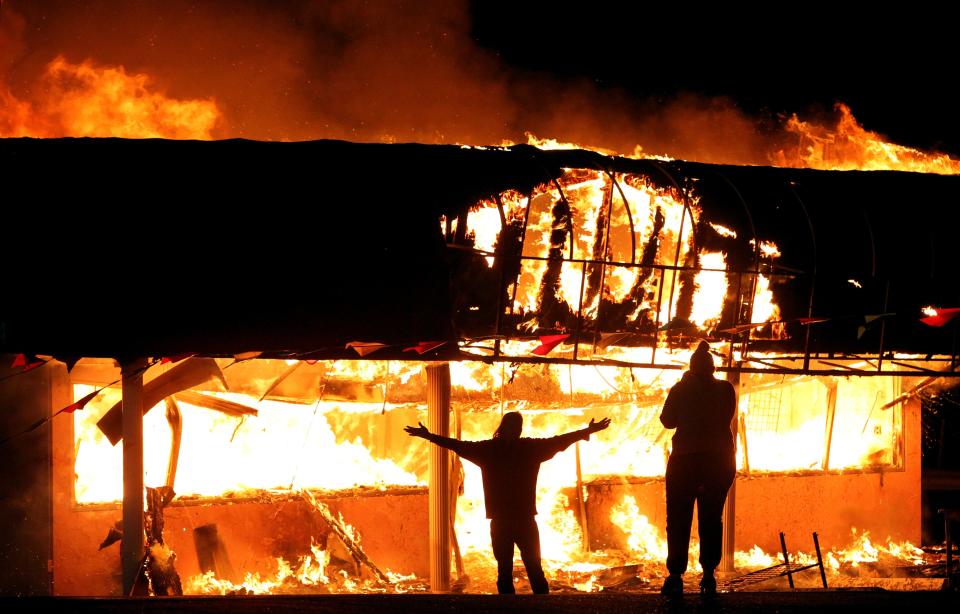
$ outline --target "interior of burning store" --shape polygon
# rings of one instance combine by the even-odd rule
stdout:
[[[738,389],[737,479],[726,504],[723,569],[731,579],[781,563],[784,547],[797,566],[822,561],[823,581],[833,586],[920,585],[943,567],[943,508],[953,506],[958,346],[955,177],[901,172],[840,172],[730,166],[616,157],[580,150],[360,144],[326,141],[296,143],[10,139],[0,143],[9,171],[29,179],[13,191],[11,252],[0,338],[3,451],[11,463],[3,482],[5,519],[19,527],[16,546],[3,552],[12,571],[4,581],[33,593],[76,595],[462,591],[496,592],[478,468],[402,432],[411,423],[466,440],[488,439],[505,411],[522,412],[527,436],[546,438],[609,416],[614,426],[544,463],[537,488],[544,566],[554,591],[656,590],[666,572],[664,473],[672,434],[658,422],[663,401],[700,339],[710,342],[718,371]],[[819,586],[822,578],[812,569],[789,578],[790,586]],[[761,586],[787,586],[777,577]]]

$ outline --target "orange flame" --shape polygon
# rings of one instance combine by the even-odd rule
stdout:
[[[848,106],[838,102],[835,107],[840,116],[836,124],[832,127],[802,121],[794,114],[785,125],[787,132],[799,138],[796,152],[779,151],[770,159],[774,165],[825,170],[890,170],[944,174],[960,174],[960,162],[944,154],[926,153],[916,149],[888,142],[880,135],[865,129],[856,119]]]
[[[33,102],[18,99],[6,88],[0,85],[0,137],[37,137],[41,138],[80,137],[159,138],[212,140],[214,128],[221,119],[221,114],[214,100],[178,100],[153,90],[150,76],[140,73],[127,73],[123,67],[101,67],[88,60],[79,64],[70,63],[64,57],[57,57],[48,64],[36,90],[44,92],[43,99]]]

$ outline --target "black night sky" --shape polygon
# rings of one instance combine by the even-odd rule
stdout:
[[[637,100],[668,101],[681,93],[728,97],[746,112],[758,116],[792,113],[806,114],[827,111],[838,101],[851,105],[855,116],[867,127],[904,144],[960,154],[960,122],[957,118],[958,94],[955,85],[958,57],[953,20],[943,10],[911,3],[894,9],[861,3],[859,10],[848,3],[809,3],[775,6],[771,3],[589,2],[574,10],[560,10],[554,3],[494,1],[472,1],[473,35],[480,44],[493,51],[511,66],[594,82],[601,91],[624,90]]]

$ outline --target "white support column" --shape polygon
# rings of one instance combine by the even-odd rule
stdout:
[[[449,592],[451,575],[451,509],[449,459],[450,451],[431,444],[429,458],[429,496],[430,582],[431,590],[436,593]],[[450,393],[451,385],[449,363],[431,363],[426,366],[427,380],[428,427],[431,433],[449,437],[450,425]]]
[[[735,474],[734,480],[728,492],[724,508],[723,521],[722,555],[719,568],[720,572],[729,573],[735,571],[735,562],[734,558],[735,548],[736,491],[737,481]],[[740,373],[735,371],[727,372],[727,378],[733,385],[736,392],[736,402],[734,415],[731,424],[731,429],[736,448],[739,442],[739,423]]]
[[[122,365],[122,421],[123,491],[122,514],[123,536],[121,547],[122,574],[124,595],[130,594],[137,577],[144,552],[144,474],[143,451],[143,370],[147,363],[145,359],[138,359]]]

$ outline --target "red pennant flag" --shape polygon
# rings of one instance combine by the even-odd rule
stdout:
[[[24,373],[32,370],[45,364],[47,361],[40,360],[36,360],[36,362],[31,362],[26,365],[23,370]]]
[[[445,344],[445,341],[421,341],[416,346],[412,346],[404,349],[403,352],[414,351],[419,355],[420,355],[437,348]]]
[[[34,355],[17,354],[14,359],[13,363],[12,363],[10,368],[23,367],[22,372],[26,372],[46,364],[47,361],[39,359]]]
[[[929,326],[936,327],[941,327],[960,315],[960,308],[939,308],[926,310],[933,313],[924,318],[920,319],[920,321]]]
[[[177,363],[187,358],[194,356],[195,353],[184,353],[180,354],[167,357],[162,357],[161,364],[173,363]]]
[[[361,358],[383,348],[386,344],[375,342],[363,342],[355,341],[347,343],[345,347],[354,349]]]
[[[543,356],[547,354],[551,351],[558,345],[570,337],[570,334],[563,334],[561,335],[550,335],[540,336],[541,345],[536,348],[532,351],[535,354]]]
[[[78,410],[81,410],[102,391],[102,389],[98,389],[86,395],[77,401],[60,410],[58,413],[72,413]]]

